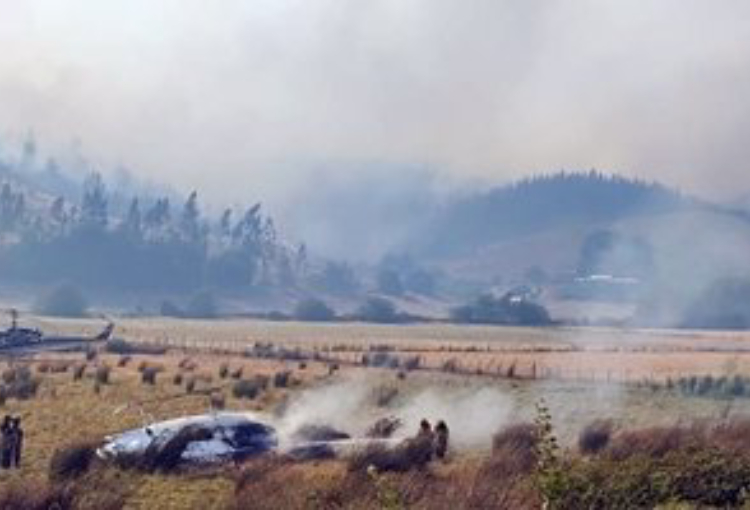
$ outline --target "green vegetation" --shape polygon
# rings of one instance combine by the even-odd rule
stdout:
[[[41,298],[36,305],[36,311],[42,315],[77,318],[86,316],[88,309],[88,302],[79,288],[69,283],[64,283],[54,288]]]
[[[303,321],[320,321],[322,322],[334,320],[336,316],[334,310],[327,305],[323,300],[315,298],[308,298],[299,301],[295,307],[293,314],[294,318]]]
[[[490,324],[522,325],[526,326],[535,325],[548,325],[552,323],[550,316],[546,309],[541,305],[525,298],[512,293],[508,293],[499,298],[489,294],[483,295],[471,303],[452,310],[451,316],[454,321],[461,323]]]

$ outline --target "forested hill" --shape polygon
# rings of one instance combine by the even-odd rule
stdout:
[[[46,285],[60,281],[70,281],[94,289],[142,292],[182,292],[214,287],[240,290],[261,287],[289,287],[302,277],[306,262],[306,248],[285,243],[277,231],[273,219],[262,210],[260,204],[251,202],[242,209],[225,208],[221,214],[211,217],[203,212],[197,192],[178,198],[172,193],[163,195],[135,194],[132,187],[127,197],[107,186],[101,175],[90,171],[79,185],[74,172],[51,163],[38,164],[33,144],[26,143],[19,158],[0,157],[0,272],[3,285]]]
[[[491,244],[531,235],[564,226],[582,226],[612,222],[634,215],[673,211],[691,204],[692,200],[685,198],[678,192],[662,185],[592,171],[585,173],[559,173],[528,178],[509,185],[479,192],[447,205],[437,213],[422,237],[422,253],[434,256],[447,256],[467,253]]]

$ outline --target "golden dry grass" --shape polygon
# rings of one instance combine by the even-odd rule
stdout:
[[[708,399],[689,399],[613,384],[618,381],[696,374],[750,374],[750,336],[738,334],[680,332],[623,332],[606,330],[534,329],[436,325],[403,326],[279,323],[240,320],[212,321],[187,321],[163,319],[127,319],[119,321],[116,335],[127,340],[168,346],[171,350],[167,356],[135,356],[126,367],[117,367],[120,356],[102,355],[89,366],[104,363],[112,368],[111,383],[94,392],[93,367],[83,381],[73,381],[72,373],[38,374],[43,382],[37,398],[26,401],[9,400],[0,412],[23,415],[27,444],[21,471],[3,474],[0,486],[22,479],[45,479],[51,455],[62,445],[140,426],[148,421],[206,412],[210,399],[203,393],[187,395],[183,385],[175,386],[171,380],[187,357],[197,366],[183,378],[198,377],[198,390],[210,389],[225,394],[228,408],[270,411],[289,394],[324,381],[364,372],[376,383],[396,384],[405,395],[433,387],[446,392],[459,388],[495,387],[513,400],[517,420],[531,418],[534,403],[543,397],[547,400],[564,441],[571,442],[581,426],[598,417],[613,419],[620,426],[643,426],[674,423],[674,421],[750,412],[750,405],[743,401],[727,402]],[[225,508],[233,498],[234,481],[230,472],[189,477],[123,474],[118,483],[127,489],[129,508]],[[405,380],[397,380],[393,370],[356,367],[363,353],[378,345],[386,345],[401,356],[419,355],[427,366],[438,370],[447,359],[456,358],[467,374],[450,375],[439,370],[411,372]],[[229,390],[234,380],[218,378],[219,366],[225,362],[233,369],[242,366],[246,377],[291,369],[299,384],[289,389],[275,389],[252,401],[235,399]],[[331,376],[325,363],[310,362],[304,371],[294,362],[245,358],[238,354],[259,341],[287,347],[318,351],[346,362],[339,374]],[[296,466],[276,475],[280,487],[303,482],[309,487],[328,488],[345,480],[340,463]],[[38,319],[47,332],[87,334],[99,331],[102,322]],[[470,477],[478,462],[460,456],[452,465],[438,467],[437,473],[449,480]],[[137,368],[143,362],[164,367],[154,387],[142,384]],[[47,354],[32,359],[33,367],[46,362],[84,362],[83,354]],[[514,363],[518,379],[498,378]],[[539,380],[527,380],[533,368]],[[483,378],[468,374],[481,370]]]

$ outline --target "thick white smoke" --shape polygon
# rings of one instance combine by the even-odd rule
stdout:
[[[278,425],[282,440],[304,425],[327,425],[348,433],[355,437],[363,436],[369,426],[380,417],[391,416],[400,419],[403,425],[396,436],[405,437],[415,434],[422,419],[427,419],[434,425],[439,420],[444,420],[450,428],[453,447],[461,448],[481,448],[490,447],[492,435],[502,426],[513,421],[514,400],[497,388],[484,387],[450,388],[430,388],[407,395],[399,395],[388,408],[378,408],[374,405],[373,394],[378,387],[376,380],[358,377],[303,392],[292,401]]]

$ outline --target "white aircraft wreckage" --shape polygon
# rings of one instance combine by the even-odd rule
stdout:
[[[113,462],[134,461],[139,467],[150,470],[166,470],[182,465],[210,465],[231,462],[240,462],[253,457],[269,453],[281,454],[295,460],[322,459],[349,455],[368,447],[375,446],[389,449],[399,444],[399,440],[384,438],[352,438],[347,434],[333,431],[326,427],[304,427],[282,440],[276,428],[255,414],[244,412],[217,412],[184,417],[155,423],[107,437],[96,452],[100,459]]]
[[[208,464],[232,461],[236,462],[277,449],[278,443],[277,435],[274,428],[260,421],[253,414],[236,412],[223,412],[219,413],[190,416],[156,423],[105,438],[104,444],[97,450],[97,455],[104,460],[120,460],[124,458],[141,458],[154,464],[153,468],[159,468],[159,464],[166,463],[172,466],[179,463],[200,464]]]

